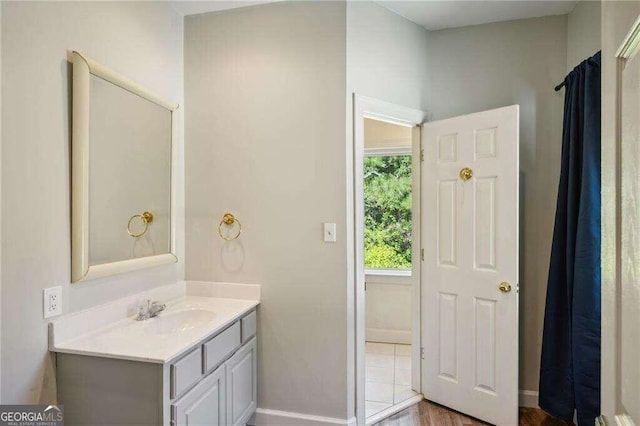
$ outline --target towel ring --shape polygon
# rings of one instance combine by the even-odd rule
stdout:
[[[221,238],[226,241],[230,241],[235,240],[240,236],[242,230],[242,226],[240,222],[233,214],[229,213],[225,213],[218,227],[218,233]],[[231,237],[227,237],[223,235],[222,230],[223,225],[231,226],[235,223],[239,224],[238,225],[238,229],[235,235]]]
[[[146,211],[141,214],[133,215],[129,220],[127,226],[127,231],[130,236],[135,238],[143,236],[147,232],[149,223],[153,221],[154,215],[150,212]],[[131,231],[131,225],[132,221],[137,218],[141,219],[144,224],[144,230],[140,233],[136,234]]]

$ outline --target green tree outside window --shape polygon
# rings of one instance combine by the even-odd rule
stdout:
[[[411,268],[412,229],[411,222],[412,198],[411,157],[407,155],[397,156],[370,156],[364,158],[364,171],[365,245],[365,267],[370,268],[393,269],[404,269]]]

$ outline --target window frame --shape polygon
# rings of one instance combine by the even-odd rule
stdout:
[[[364,148],[364,157],[387,156],[412,156],[412,148],[410,144],[405,146],[388,147]]]

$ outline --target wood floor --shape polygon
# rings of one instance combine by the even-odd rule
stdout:
[[[434,403],[424,400],[419,403],[412,406],[376,424],[376,426],[486,426],[488,424],[449,409]],[[520,426],[564,426],[571,425],[574,423],[566,422],[549,416],[541,410],[533,408],[520,408]]]

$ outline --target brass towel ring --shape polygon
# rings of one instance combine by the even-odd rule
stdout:
[[[231,241],[237,239],[240,235],[242,230],[242,226],[240,222],[233,214],[229,213],[225,213],[218,227],[218,233],[221,238],[226,241]],[[234,223],[238,223],[238,228],[237,232],[234,236],[230,237],[223,236],[222,229],[223,224],[231,227]]]
[[[135,215],[130,218],[127,225],[127,231],[130,236],[135,238],[143,236],[147,232],[149,223],[153,221],[154,216],[151,212],[145,211],[144,213]],[[144,224],[144,230],[140,233],[136,234],[131,231],[131,225],[132,221],[137,218],[141,219]]]

